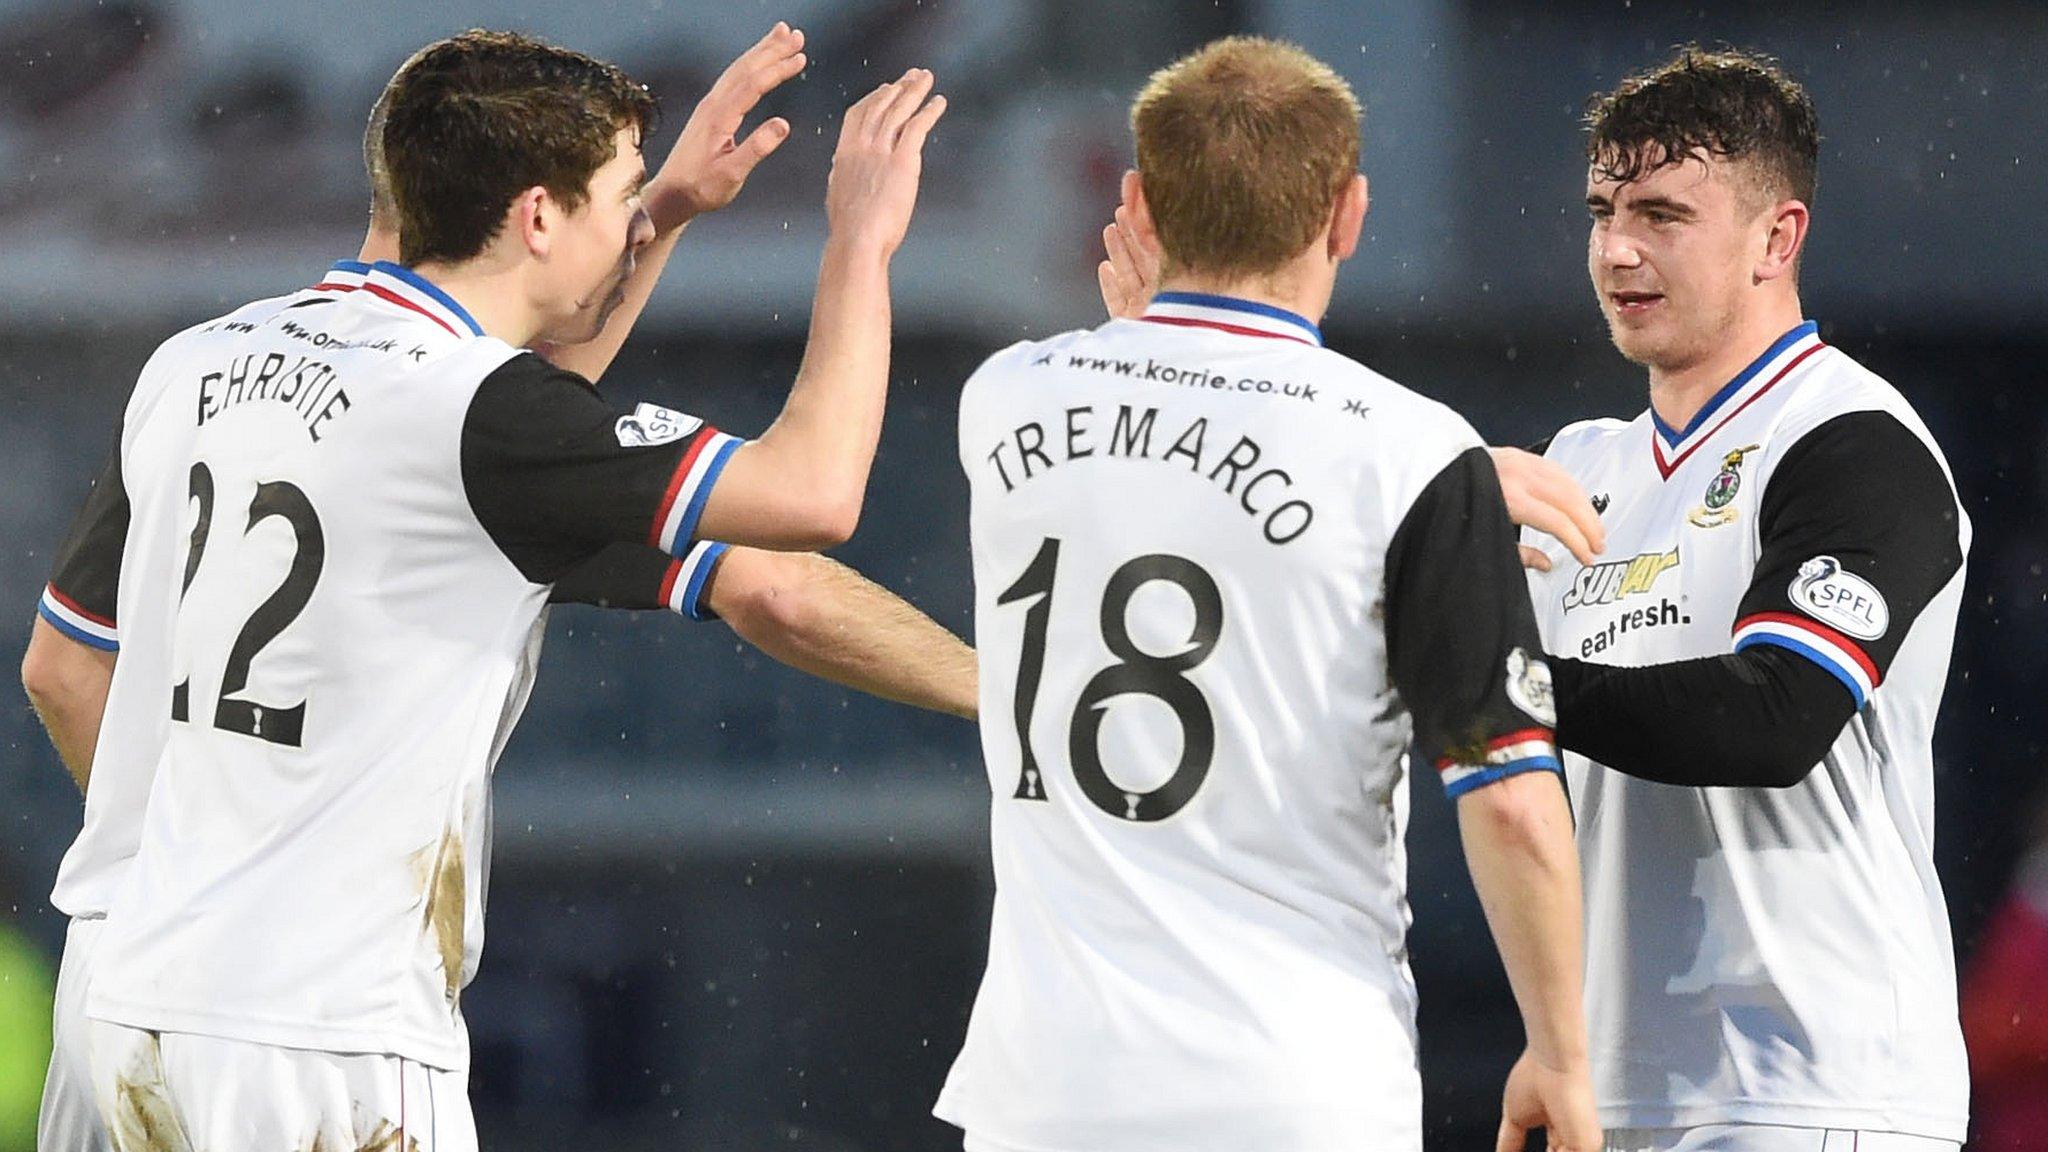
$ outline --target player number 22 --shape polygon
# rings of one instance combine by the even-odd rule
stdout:
[[[253,613],[237,635],[224,668],[212,726],[289,747],[301,747],[306,707],[304,700],[287,707],[273,707],[231,697],[245,691],[254,657],[289,625],[307,605],[324,564],[325,542],[319,520],[303,491],[287,481],[259,483],[250,507],[245,533],[271,517],[283,518],[295,534],[294,558],[283,582]],[[181,599],[194,580],[211,533],[215,496],[214,477],[205,462],[197,462],[190,471],[190,498],[199,504],[181,587]],[[190,722],[190,682],[189,677],[173,686],[171,712],[174,721]]]
[[[1159,821],[1175,814],[1190,801],[1203,782],[1215,756],[1215,726],[1212,711],[1200,689],[1184,675],[1214,653],[1223,623],[1223,603],[1216,581],[1192,560],[1168,554],[1150,554],[1128,561],[1111,574],[1104,592],[1099,619],[1104,642],[1119,661],[1097,672],[1083,688],[1069,726],[1068,756],[1078,785],[1091,802],[1113,817],[1140,822]],[[1149,792],[1128,791],[1111,780],[1100,758],[1099,736],[1107,709],[1115,698],[1129,694],[1149,695],[1167,704],[1178,719],[1183,735],[1181,755],[1172,776]],[[1022,575],[997,598],[999,606],[1029,600],[1013,710],[1021,751],[1020,777],[1013,799],[1046,801],[1043,777],[1028,735],[1042,677],[1060,541],[1048,537]],[[1129,633],[1125,614],[1138,588],[1155,580],[1174,584],[1190,599],[1196,615],[1188,646],[1173,655],[1157,656],[1141,651]]]

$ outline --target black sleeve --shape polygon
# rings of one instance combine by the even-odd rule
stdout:
[[[117,443],[56,554],[53,571],[39,607],[39,615],[73,640],[104,651],[118,651],[116,607],[119,576],[130,514]]]
[[[1387,556],[1385,627],[1391,678],[1413,719],[1416,750],[1438,768],[1448,795],[1455,797],[1522,771],[1559,769],[1552,737],[1551,688],[1516,544],[1492,460],[1483,448],[1462,453],[1428,484],[1394,533]]]
[[[581,378],[522,352],[483,380],[472,401],[462,431],[461,466],[466,493],[477,518],[498,546],[529,580],[548,585],[613,542],[638,543],[681,558],[689,553],[702,508],[727,459],[740,442],[692,417],[644,403],[630,413],[621,413],[598,396]]]
[[[1787,649],[1761,647],[1745,652],[1644,667],[1615,667],[1551,656],[1558,712],[1558,744],[1626,774],[1662,783],[1694,787],[1788,787],[1799,782],[1823,756],[1856,709],[1829,672]]]
[[[1889,413],[1859,412],[1829,420],[1795,442],[1770,477],[1759,511],[1760,557],[1734,622],[1734,654],[1638,668],[1615,668],[1554,657],[1561,744],[1631,776],[1685,786],[1787,787],[1805,778],[1882,677],[1915,619],[1962,565],[1957,506],[1945,474],[1926,445]]]
[[[1790,648],[1830,671],[1860,705],[1882,679],[1918,615],[1962,567],[1958,506],[1947,476],[1926,443],[1889,413],[1872,411],[1844,414],[1815,427],[1786,451],[1760,500],[1760,559],[1737,613],[1734,635],[1738,653],[1763,644]]]
[[[648,545],[612,544],[566,572],[552,585],[550,603],[569,603],[624,610],[671,610],[695,620],[716,619],[709,605],[709,590],[727,546],[705,541],[697,545],[681,560]]]

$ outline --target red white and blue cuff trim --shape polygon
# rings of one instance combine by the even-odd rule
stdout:
[[[1532,771],[1563,772],[1552,730],[1543,728],[1531,728],[1510,733],[1488,742],[1483,761],[1479,763],[1466,763],[1451,757],[1440,759],[1436,765],[1447,797],[1454,800],[1471,791],[1514,775]]]
[[[1811,659],[1840,680],[1852,695],[1859,710],[1865,705],[1871,692],[1883,680],[1879,669],[1865,650],[1854,640],[1807,617],[1794,613],[1773,611],[1754,614],[1738,621],[1734,630],[1734,650],[1738,652],[1758,644],[1771,644],[1789,649]]]
[[[87,646],[104,651],[119,651],[119,641],[115,621],[87,611],[53,586],[46,586],[38,606],[39,615],[68,637]]]
[[[684,557],[692,547],[697,525],[714,484],[732,454],[745,441],[707,426],[698,433],[682,456],[655,514],[648,543],[678,557]]]
[[[1307,318],[1288,310],[1251,300],[1204,293],[1169,291],[1156,294],[1139,319],[1147,322],[1180,326],[1216,329],[1241,335],[1284,339],[1320,347],[1323,342],[1319,328]]]
[[[693,546],[683,558],[672,562],[660,588],[660,595],[671,611],[696,621],[716,620],[717,615],[702,597],[720,560],[730,547],[724,543],[705,541]]]

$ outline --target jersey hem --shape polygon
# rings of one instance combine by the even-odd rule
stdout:
[[[1640,1104],[1599,1104],[1598,1111],[1603,1128],[1685,1128],[1722,1124],[1747,1124],[1885,1132],[1959,1142],[1965,1138],[1968,1125],[1966,1116],[1917,1110],[1845,1109],[1837,1105],[1750,1101],[1746,1102],[1721,1102],[1681,1107]]]
[[[1067,1146],[1015,1140],[1003,1135],[992,1135],[989,1128],[978,1124],[971,1125],[962,1118],[962,1113],[970,1109],[961,1107],[960,1102],[949,1098],[943,1091],[931,1111],[932,1116],[961,1130],[966,1152],[1087,1152],[1100,1145],[1090,1144]],[[1399,1134],[1407,1139],[1395,1138],[1375,1147],[1403,1150],[1420,1149],[1422,1145],[1422,1132],[1420,1124],[1402,1127]],[[1307,1152],[1292,1145],[1267,1146],[1267,1152]],[[1389,1130],[1382,1124],[1372,1124],[1374,1130],[1383,1134]]]
[[[90,995],[85,1012],[88,1018],[150,1031],[182,1033],[297,1050],[339,1054],[362,1054],[395,1056],[441,1070],[466,1073],[470,1063],[465,1044],[408,1033],[328,1027],[301,1021],[261,1021],[160,1008],[97,993]]]

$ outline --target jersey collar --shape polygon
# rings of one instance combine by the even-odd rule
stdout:
[[[309,290],[314,291],[350,292],[360,289],[372,269],[370,264],[354,260],[338,260],[331,265],[321,280]]]
[[[411,269],[390,261],[379,261],[369,267],[361,288],[381,299],[425,317],[458,338],[484,335],[482,328],[456,300]]]
[[[1667,479],[1705,442],[1814,353],[1826,346],[1817,335],[1817,323],[1808,319],[1787,332],[1710,399],[1683,429],[1674,429],[1651,409],[1653,453],[1661,475]]]
[[[1264,303],[1226,296],[1194,292],[1170,291],[1156,294],[1139,319],[1153,323],[1217,329],[1243,335],[1285,339],[1320,347],[1323,342],[1318,326],[1299,314]]]

